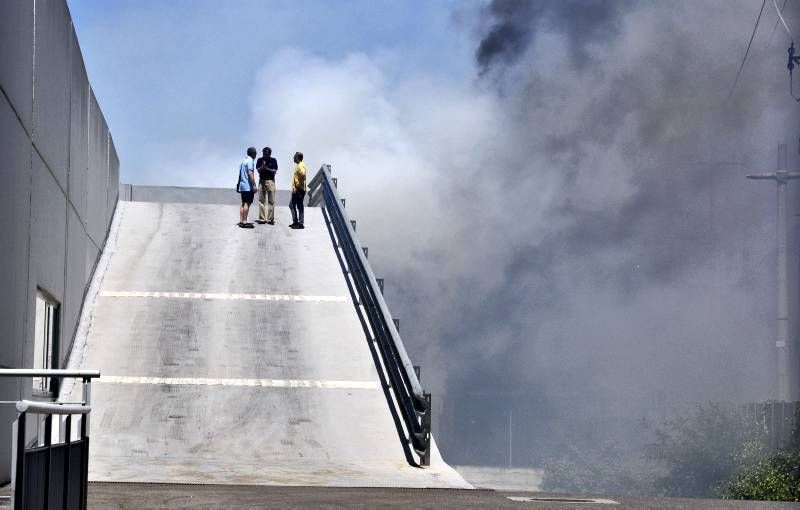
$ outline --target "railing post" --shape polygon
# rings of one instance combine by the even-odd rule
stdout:
[[[85,406],[91,406],[91,378],[83,378],[83,401]],[[89,415],[84,415],[87,416]]]
[[[46,448],[47,454],[45,464],[44,493],[44,507],[45,509],[49,508],[49,491],[51,475],[52,457],[52,413],[45,416],[44,425],[44,447]]]
[[[338,178],[332,177],[331,179],[333,182],[334,187],[338,188]]]
[[[71,441],[72,425],[73,415],[68,415],[65,424],[65,437],[64,441],[65,447],[65,464],[63,478],[64,490],[62,504],[62,508],[68,508],[69,498],[69,483],[70,467],[71,447],[70,443]]]
[[[356,231],[356,220],[350,220],[351,225],[354,232]]]
[[[425,401],[427,410],[422,416],[422,428],[425,435],[425,449],[420,459],[420,464],[423,466],[430,466],[431,450],[431,416],[432,412],[431,401],[431,394],[426,392],[423,394]]]
[[[384,294],[384,279],[382,278],[376,278],[376,280],[380,289],[381,294]]]
[[[362,247],[363,252],[366,258],[367,256],[368,258],[368,251],[369,251],[368,247]]]
[[[393,321],[395,328],[399,334],[400,328],[400,321],[399,319],[393,318]]]
[[[87,415],[81,415],[81,422],[80,434],[81,446],[81,465],[80,502],[81,509],[86,509],[88,486],[88,446],[87,425],[86,421]]]
[[[88,413],[81,416],[81,429],[82,451],[83,451],[82,460],[81,493],[81,508],[85,510],[87,508],[88,494],[88,479],[89,447],[89,438],[90,432],[89,415]],[[91,405],[91,380],[84,377],[83,384],[84,401],[86,406]]]
[[[14,506],[15,510],[23,510],[25,507],[25,446],[26,418],[26,412],[21,412],[17,420],[16,462],[15,475],[14,500]]]

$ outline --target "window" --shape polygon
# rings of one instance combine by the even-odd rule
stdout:
[[[59,303],[39,289],[36,296],[34,352],[33,369],[49,369],[56,368],[58,358],[56,354],[58,347],[59,321]],[[33,378],[33,395],[43,397],[54,397],[57,390],[57,380],[48,378]]]

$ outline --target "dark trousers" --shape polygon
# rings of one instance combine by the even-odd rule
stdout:
[[[304,207],[303,203],[305,195],[305,191],[297,191],[293,192],[291,196],[290,207],[292,215],[293,223],[298,224],[296,223],[303,224],[304,222]]]

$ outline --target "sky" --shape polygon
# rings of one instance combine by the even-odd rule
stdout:
[[[471,52],[467,40],[470,33],[453,30],[458,18],[456,1],[413,2],[366,1],[341,4],[324,1],[239,1],[222,3],[211,1],[107,1],[81,0],[68,2],[92,85],[110,125],[122,162],[122,181],[141,184],[227,186],[230,170],[246,147],[272,144],[280,163],[287,166],[293,153],[303,147],[277,145],[267,136],[286,128],[267,118],[255,118],[253,104],[257,91],[268,95],[275,80],[302,86],[309,79],[302,59],[295,62],[280,60],[288,51],[331,62],[354,56],[364,56],[392,81],[412,72],[463,80],[471,73]],[[317,122],[312,111],[295,112],[291,123],[312,125]],[[252,137],[254,123],[268,128],[263,139]],[[323,157],[306,148],[315,166]],[[176,167],[165,169],[165,162]]]
[[[641,418],[663,417],[679,407],[707,401],[746,402],[774,398],[775,236],[774,186],[746,181],[746,173],[774,170],[778,143],[789,143],[790,165],[797,166],[798,104],[789,97],[785,52],[790,40],[769,0],[740,80],[730,93],[761,3],[753,0],[559,0],[456,2],[119,2],[69,1],[90,78],[119,150],[122,181],[143,184],[228,187],[246,146],[273,146],[280,166],[278,188],[288,187],[290,154],[301,149],[311,170],[329,162],[377,275],[386,279],[386,296],[412,359],[421,363],[423,384],[434,391],[445,457],[460,463],[503,464],[507,415],[518,416],[514,458],[522,465],[539,465],[569,446],[602,434],[629,439]],[[783,13],[790,28],[800,27],[800,2],[789,0]]]

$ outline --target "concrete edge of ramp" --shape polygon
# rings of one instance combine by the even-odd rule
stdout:
[[[454,468],[445,461],[441,455],[440,451],[433,435],[431,434],[431,467],[447,475],[449,480],[450,479],[457,482],[456,484],[457,488],[474,490],[478,488],[465,478]],[[415,468],[418,469],[430,469],[428,468]]]
[[[120,224],[124,208],[122,200],[118,200],[106,240],[101,250],[101,254],[95,267],[82,304],[79,320],[72,346],[67,359],[66,368],[71,369],[89,368],[84,366],[86,354],[88,336],[91,329],[94,307],[111,258],[116,247]],[[59,390],[58,401],[70,400],[76,387],[76,379],[64,379]]]

